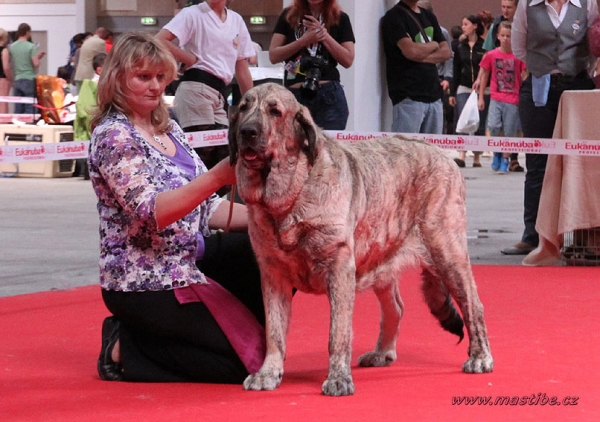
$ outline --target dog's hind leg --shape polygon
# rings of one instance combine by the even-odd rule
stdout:
[[[478,373],[491,372],[493,368],[493,361],[488,340],[483,308],[478,295],[470,263],[466,235],[465,185],[461,178],[456,177],[456,166],[449,166],[450,173],[440,175],[440,180],[446,179],[449,183],[429,192],[429,201],[420,218],[420,229],[423,242],[428,251],[427,270],[423,272],[424,284],[424,291],[433,313],[437,312],[444,328],[459,334],[458,318],[452,315],[451,302],[443,293],[445,289],[459,307],[469,338],[469,358],[462,367],[463,371],[469,373]]]
[[[424,271],[424,294],[429,295],[437,290],[438,295],[441,287],[434,288],[436,284],[442,283],[460,308],[469,339],[469,358],[463,366],[463,371],[469,373],[484,373],[493,371],[493,360],[490,349],[484,317],[483,306],[479,298],[470,265],[466,243],[455,239],[450,239],[442,246],[429,248],[433,265],[430,271]],[[458,334],[459,326],[457,316],[453,316],[451,301],[447,298],[443,300],[448,306],[437,309],[431,308],[433,313],[438,312],[440,321],[445,329]],[[440,304],[440,298],[434,300],[434,303]],[[427,302],[433,301],[431,295]]]
[[[402,317],[404,306],[400,295],[397,281],[394,281],[384,288],[375,288],[374,291],[380,303],[381,311],[380,332],[376,347],[374,351],[366,353],[359,357],[358,362],[361,367],[374,367],[387,366],[396,360],[396,342],[398,337],[400,321]]]

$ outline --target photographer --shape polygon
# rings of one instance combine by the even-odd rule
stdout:
[[[354,35],[348,15],[342,11],[336,0],[294,0],[293,5],[283,10],[275,27],[269,50],[269,56],[272,63],[285,62],[285,84],[302,104],[308,107],[316,124],[325,130],[344,130],[348,119],[349,111],[344,91],[340,83],[340,75],[337,67],[338,63],[347,68],[352,65],[354,58]]]

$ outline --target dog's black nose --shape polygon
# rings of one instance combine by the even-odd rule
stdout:
[[[240,128],[240,134],[243,140],[248,142],[249,141],[254,141],[259,137],[260,131],[257,125],[252,124],[248,124],[243,126]]]

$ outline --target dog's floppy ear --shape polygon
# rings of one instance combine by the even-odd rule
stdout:
[[[237,138],[236,133],[237,135],[237,128],[238,124],[239,112],[236,111],[230,118],[230,125],[228,131],[228,139],[230,155],[230,163],[232,166],[236,164],[237,160],[238,153]]]
[[[316,147],[317,129],[307,108],[301,105],[300,108],[296,114],[295,118],[300,127],[301,133],[297,133],[298,137],[307,141],[304,147],[304,151],[306,154],[310,165],[313,165],[316,157]]]

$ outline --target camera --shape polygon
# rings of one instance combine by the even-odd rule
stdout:
[[[306,98],[311,99],[315,97],[318,91],[321,74],[321,69],[328,65],[328,60],[320,55],[315,56],[303,56],[301,59],[301,68],[305,73],[305,80],[300,89],[301,95]]]

